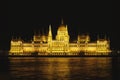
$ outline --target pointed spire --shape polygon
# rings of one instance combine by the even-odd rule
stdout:
[[[66,24],[66,28],[67,34],[68,36],[68,26]]]
[[[21,40],[21,37],[19,36],[18,40]]]
[[[107,38],[105,33],[105,35],[105,41]]]
[[[68,30],[67,26],[68,27],[66,24],[66,30]]]
[[[61,19],[61,24],[64,24],[63,19]]]
[[[44,35],[44,28],[42,28],[42,35]]]
[[[49,25],[49,32],[48,36],[52,36],[51,25]]]
[[[51,25],[49,25],[49,29],[51,32]]]

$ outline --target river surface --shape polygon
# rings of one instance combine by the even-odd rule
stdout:
[[[9,57],[7,58],[0,58],[0,80],[120,80],[120,57]]]

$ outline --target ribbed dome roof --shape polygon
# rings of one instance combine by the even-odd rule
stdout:
[[[58,29],[58,31],[66,31],[66,26],[64,25],[60,25]]]

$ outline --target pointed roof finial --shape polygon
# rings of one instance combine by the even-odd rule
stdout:
[[[46,34],[44,32],[44,28],[42,28],[42,35]]]
[[[20,36],[19,35],[18,40],[20,40]]]
[[[48,36],[52,36],[51,25],[49,25],[49,31]]]
[[[61,24],[64,24],[63,19],[61,19]]]
[[[68,26],[66,24],[66,30],[68,30]]]
[[[105,35],[105,41],[107,38],[105,33]]]
[[[97,35],[97,39],[99,40],[99,35]]]
[[[49,26],[49,30],[51,30],[51,23]]]

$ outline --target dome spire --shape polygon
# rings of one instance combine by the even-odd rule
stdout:
[[[61,19],[61,24],[64,24],[63,19]]]
[[[68,26],[66,24],[66,29],[68,32]]]
[[[47,35],[52,36],[51,25],[49,25],[49,34]]]

